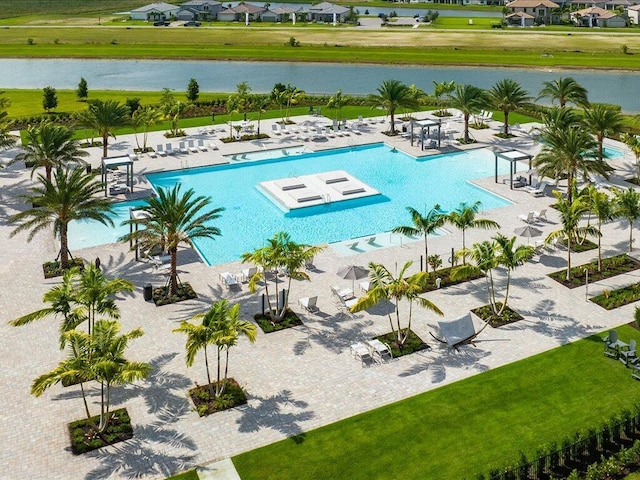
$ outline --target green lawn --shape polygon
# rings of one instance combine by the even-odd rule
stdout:
[[[167,478],[166,480],[199,480],[199,476],[196,471],[197,470],[190,470],[175,475]]]
[[[233,461],[242,479],[306,479],[347,478],[351,480],[402,478],[473,478],[493,467],[502,467],[518,461],[521,451],[532,458],[536,450],[546,444],[572,437],[575,432],[598,426],[614,414],[632,407],[640,392],[640,383],[631,378],[630,371],[620,363],[604,357],[600,337],[594,336],[402,401],[327,426],[235,457]],[[625,326],[617,329],[621,339],[640,338],[640,332]]]

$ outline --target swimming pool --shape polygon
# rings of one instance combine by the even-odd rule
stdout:
[[[253,162],[239,162],[218,166],[181,170],[147,175],[148,179],[155,189],[182,184],[182,192],[192,187],[201,195],[211,196],[213,207],[225,207],[224,211],[216,223],[223,235],[213,240],[196,240],[196,247],[209,265],[239,260],[241,254],[263,246],[266,239],[281,230],[288,231],[296,242],[312,244],[329,243],[388,231],[397,226],[411,222],[405,208],[409,206],[426,211],[438,202],[445,211],[455,208],[462,202],[481,201],[485,210],[508,205],[508,201],[470,184],[467,180],[492,176],[494,172],[494,155],[489,149],[482,149],[417,159],[383,144],[374,144]],[[382,193],[376,196],[304,208],[289,212],[282,211],[256,187],[260,182],[282,178],[326,172],[334,170],[345,170]],[[72,250],[115,241],[118,236],[128,231],[126,227],[118,233],[108,233],[106,229],[77,223],[70,226],[70,246]],[[128,219],[128,201],[118,206],[122,219]],[[508,173],[508,162],[499,162],[499,173]]]

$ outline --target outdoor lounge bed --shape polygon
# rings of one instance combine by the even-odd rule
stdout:
[[[340,172],[330,172],[322,174],[318,174],[319,179],[326,184],[331,184],[348,181],[348,177]]]
[[[470,313],[466,313],[465,315],[448,321],[438,321],[438,325],[440,330],[440,335],[444,336],[444,340],[435,336],[431,333],[432,337],[439,341],[439,342],[447,344],[452,349],[457,350],[460,345],[471,343],[472,345],[475,338],[482,330],[476,332],[474,327],[473,320]]]
[[[343,196],[359,193],[365,192],[365,188],[361,185],[353,182],[348,182],[344,183],[339,183],[331,186]]]
[[[275,182],[276,186],[278,186],[281,190],[285,191],[305,188],[307,186],[302,181],[296,178],[291,178]]]
[[[309,188],[298,188],[290,191],[289,194],[291,197],[299,203],[303,203],[322,199],[322,195],[316,191]]]

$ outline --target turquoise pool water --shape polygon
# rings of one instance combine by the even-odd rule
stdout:
[[[289,232],[295,241],[309,244],[330,243],[387,231],[398,225],[408,224],[410,220],[404,207],[411,206],[420,210],[427,210],[437,203],[445,210],[453,209],[463,202],[481,201],[485,210],[508,205],[508,201],[470,184],[467,180],[492,176],[494,172],[494,154],[489,150],[483,149],[417,159],[382,144],[347,148],[254,162],[239,162],[221,166],[189,169],[147,175],[148,179],[155,189],[182,184],[182,191],[192,188],[202,195],[211,196],[213,207],[225,207],[224,211],[216,223],[223,235],[213,240],[196,240],[196,246],[207,264],[218,264],[238,260],[241,254],[263,246],[266,239],[281,230]],[[324,172],[343,169],[382,193],[381,195],[284,212],[255,187],[258,183],[269,180]],[[97,226],[93,223],[75,223],[70,230],[71,250],[113,242],[128,228],[111,229]],[[130,201],[118,205],[119,219],[127,219]],[[508,162],[499,162],[499,172],[508,173]],[[524,162],[521,169],[526,170]]]

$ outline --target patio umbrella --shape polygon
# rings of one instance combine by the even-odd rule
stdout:
[[[352,279],[352,291],[355,284],[355,280],[366,278],[368,276],[369,270],[363,267],[359,266],[352,265],[350,266],[344,267],[338,270],[336,274],[341,278],[346,279]]]
[[[513,231],[519,236],[527,237],[528,245],[531,238],[534,237],[541,236],[543,232],[536,228],[529,225],[517,228]]]

